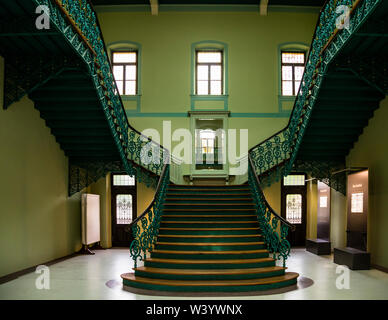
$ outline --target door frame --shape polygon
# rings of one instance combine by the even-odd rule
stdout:
[[[302,224],[293,224],[296,228],[296,230],[289,233],[287,238],[292,246],[296,247],[305,246],[305,242],[307,237],[307,186],[306,181],[307,175],[303,172],[292,172],[288,175],[304,175],[305,179],[305,183],[304,186],[284,186],[284,178],[281,179],[281,216],[287,220],[286,213],[286,198],[287,194],[302,194]],[[297,238],[303,238],[303,241],[300,239]],[[299,236],[301,232],[302,236]],[[296,245],[295,241],[298,241]]]
[[[135,178],[135,186],[113,186],[113,180],[115,175],[127,175],[127,172],[112,172],[110,176],[111,201],[111,230],[112,246],[125,246],[125,247],[129,246],[132,238],[132,233],[129,234],[128,241],[119,241],[116,239],[117,235],[116,229],[118,226],[116,222],[116,196],[120,194],[128,194],[132,195],[132,221],[137,218],[137,182]],[[130,225],[124,224],[119,226],[125,230]]]

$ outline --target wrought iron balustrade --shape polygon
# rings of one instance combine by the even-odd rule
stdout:
[[[159,231],[165,197],[170,180],[170,164],[165,164],[157,186],[155,195],[151,203],[143,213],[138,218],[134,220],[130,227],[132,231],[134,239],[130,246],[130,252],[131,256],[134,261],[134,266],[136,269],[138,260],[143,261],[147,259],[147,253],[151,252],[156,242]]]
[[[87,66],[100,100],[103,109],[119,151],[125,171],[130,175],[136,175],[141,167],[149,171],[150,181],[155,175],[160,177],[165,163],[169,161],[169,151],[162,146],[143,135],[129,124],[122,100],[117,88],[104,40],[94,8],[89,0],[31,0],[38,6],[48,6],[50,21],[58,31],[62,33],[71,46],[73,46]]]
[[[365,20],[383,0],[328,0],[321,10],[312,41],[301,84],[291,114],[289,122],[285,128],[249,150],[249,154],[253,162],[256,174],[263,177],[260,182],[269,185],[274,182],[289,174],[292,169],[309,120],[325,75],[329,65],[352,35],[357,31]],[[349,7],[349,27],[337,28],[338,23],[346,21],[341,21],[342,10],[336,11],[341,6]]]
[[[287,239],[287,236],[290,230],[294,231],[295,227],[275,212],[267,201],[264,195],[252,160],[249,155],[248,164],[248,181],[256,209],[257,218],[260,226],[261,231],[268,249],[273,256],[273,259],[278,260],[282,259],[283,267],[286,267],[286,261],[290,254],[291,245]]]

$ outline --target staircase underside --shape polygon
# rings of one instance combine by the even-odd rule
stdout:
[[[297,283],[298,274],[285,272],[285,268],[276,266],[275,261],[270,256],[260,230],[253,201],[248,186],[169,186],[161,220],[156,246],[144,263],[144,266],[135,268],[133,273],[122,274],[124,287],[130,291],[134,288],[157,291],[188,292],[242,292],[272,290],[280,288],[291,287]]]
[[[319,161],[344,162],[346,157],[373,116],[381,101],[385,98],[388,91],[388,1],[384,1],[352,37],[337,55],[324,78],[323,84],[316,102],[298,153],[297,159],[303,161]]]

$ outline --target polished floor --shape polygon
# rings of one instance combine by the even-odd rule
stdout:
[[[127,272],[132,268],[132,263],[129,257],[129,251],[125,249],[98,250],[94,256],[79,256],[60,262],[49,267],[50,289],[37,289],[36,282],[40,274],[36,273],[27,274],[12,281],[0,285],[0,300],[13,299],[73,299],[77,300],[88,299],[100,299],[104,300],[115,299],[133,300],[166,299],[202,299],[200,298],[152,296],[139,295],[122,290],[120,274]],[[337,273],[337,265],[332,262],[332,256],[317,256],[302,249],[294,249],[288,262],[289,271],[297,272],[304,278],[312,279],[314,282],[311,286],[280,294],[239,297],[222,297],[222,299],[288,299],[293,300],[297,299],[306,300],[323,299],[327,300],[334,299],[347,299],[358,300],[363,299],[388,300],[388,274],[374,269],[366,271],[349,271],[349,289],[338,289],[336,284],[345,282],[341,281],[344,273]],[[220,298],[213,297],[206,300]]]

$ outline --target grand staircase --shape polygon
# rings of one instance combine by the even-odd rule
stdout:
[[[249,185],[235,186],[183,186],[169,185],[161,218],[159,232],[155,246],[150,255],[145,261],[143,266],[134,268],[134,273],[122,274],[124,285],[129,291],[133,288],[162,291],[205,292],[236,292],[269,290],[293,285],[297,282],[298,274],[285,272],[286,268],[276,265],[276,261],[271,257],[258,223],[255,207]]]
[[[345,157],[388,91],[388,20],[388,0],[327,0],[320,12],[299,91],[287,127],[252,148],[249,152],[248,186],[216,188],[170,186],[170,152],[141,133],[130,125],[113,75],[104,40],[94,8],[89,0],[1,0],[0,5],[0,54],[5,60],[5,85],[4,108],[9,108],[26,94],[31,99],[69,159],[69,195],[78,192],[112,171],[123,171],[156,188],[155,196],[149,206],[131,225],[134,239],[129,250],[135,266],[135,274],[123,276],[125,285],[138,288],[171,291],[251,291],[270,289],[295,284],[298,274],[285,273],[286,260],[291,252],[286,236],[293,227],[275,212],[265,198],[262,188],[287,175],[293,170],[303,171],[343,192],[345,188],[344,179],[332,177],[332,172],[345,167]],[[35,23],[37,6],[44,6],[49,9],[50,30],[37,30]],[[338,27],[337,8],[341,4],[349,9],[349,28]],[[282,267],[275,267],[275,260],[283,261]],[[142,260],[144,267],[137,265]]]

